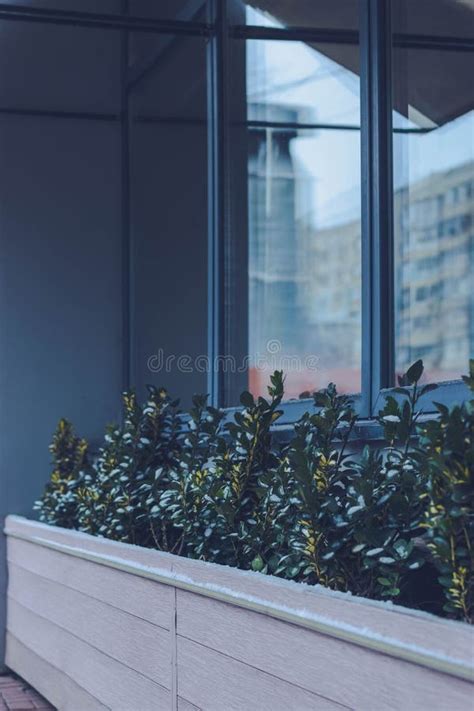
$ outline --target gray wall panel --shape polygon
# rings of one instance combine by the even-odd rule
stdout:
[[[32,504],[41,492],[50,470],[48,446],[59,417],[70,418],[80,433],[93,441],[103,432],[104,423],[118,418],[120,409],[122,343],[121,336],[120,176],[119,126],[100,122],[50,119],[34,117],[1,117],[0,122],[0,427],[2,434],[0,453],[1,483],[0,513],[15,512],[31,515]],[[0,560],[2,582],[1,597],[4,591],[4,554]]]
[[[202,126],[144,125],[136,124],[132,140],[132,179],[133,311],[132,381],[141,394],[148,383],[167,387],[173,396],[180,396],[186,405],[194,392],[206,392],[208,375],[196,371],[186,372],[178,368],[177,358],[187,355],[192,360],[207,351],[207,265],[206,128]],[[148,368],[149,359],[161,354],[166,358],[174,357],[169,369],[156,372],[158,361],[152,360],[153,371]]]

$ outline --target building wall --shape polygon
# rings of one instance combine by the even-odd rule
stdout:
[[[48,445],[59,417],[71,418],[80,433],[96,443],[104,422],[118,417],[122,375],[120,183],[120,127],[118,122],[68,116],[61,113],[112,113],[118,110],[120,95],[119,73],[115,69],[120,53],[120,37],[115,33],[104,34],[98,31],[3,21],[0,25],[0,279],[0,425],[1,435],[0,462],[1,477],[0,516],[12,511],[31,515],[33,502],[40,494],[50,471]],[[3,554],[0,558],[0,598],[3,604],[6,572]]]
[[[124,34],[118,31],[5,21],[0,23],[0,483],[0,526],[7,512],[33,516],[32,508],[50,474],[49,443],[59,418],[67,417],[96,450],[107,423],[120,420],[122,389],[129,384],[143,393],[146,383],[164,384],[176,396],[206,390],[206,374],[183,375],[175,365],[170,372],[153,373],[147,369],[148,359],[161,348],[165,353],[198,355],[206,352],[207,146],[205,75],[191,82],[185,68],[200,62],[205,72],[205,40],[162,41],[157,35],[129,36],[127,67],[123,67]],[[3,658],[4,600],[6,577],[3,535],[0,538],[0,663]],[[130,91],[126,105],[124,83],[156,59],[160,61],[145,81]],[[87,9],[82,3],[51,2],[48,7]],[[109,0],[107,11],[120,10],[120,0]],[[160,3],[166,17],[173,13]]]

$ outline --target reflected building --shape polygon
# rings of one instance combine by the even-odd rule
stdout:
[[[325,386],[330,380],[336,380],[341,391],[357,392],[360,387],[361,313],[360,220],[349,221],[335,226],[315,229],[319,217],[314,212],[315,179],[294,156],[291,143],[301,134],[299,128],[250,128],[249,135],[248,201],[249,207],[249,351],[251,355],[250,388],[254,393],[264,393],[270,371],[277,367],[286,371],[286,393],[288,397],[297,397],[301,392]],[[264,115],[267,122],[291,127],[306,122],[307,108],[248,105],[249,121],[256,121]],[[318,358],[317,370],[304,370],[304,361],[309,356]],[[268,368],[255,367],[257,358],[265,355],[272,360]],[[282,347],[278,353],[268,352],[275,341]],[[295,354],[303,367],[293,367]]]
[[[295,397],[302,391],[324,386],[329,380],[336,380],[340,391],[357,392],[360,386],[360,372],[351,365],[360,362],[361,342],[361,224],[358,218],[318,229],[314,214],[305,219],[298,214],[297,205],[302,203],[314,186],[291,156],[291,141],[297,134],[294,129],[269,133],[259,130],[251,133],[249,163],[249,267],[251,328],[250,353],[265,352],[267,339],[279,339],[286,354],[316,355],[321,363],[318,372],[289,373],[289,396]],[[458,379],[474,349],[474,190],[473,165],[470,161],[449,170],[437,172],[396,191],[394,196],[395,262],[396,363],[399,372],[417,359],[424,358],[430,380]],[[262,392],[269,372],[250,373],[252,390]],[[287,122],[297,122],[297,113],[285,109]]]
[[[398,317],[396,324],[397,368],[402,370],[417,358],[424,358],[428,367],[431,380],[457,379],[466,368],[469,357],[474,351],[474,191],[473,162],[469,162],[451,169],[435,173],[396,192],[394,206],[395,229],[398,236],[396,243],[396,310]]]
[[[252,316],[252,328],[249,335],[249,351],[256,356],[267,353],[268,341],[278,341],[286,353],[301,353],[305,347],[304,331],[307,324],[306,305],[302,297],[310,276],[300,269],[310,228],[297,220],[297,203],[310,204],[309,195],[312,188],[312,179],[294,159],[291,153],[291,142],[298,134],[298,128],[252,128],[249,132],[249,162],[248,166],[249,214],[249,309]],[[253,104],[248,107],[249,121],[258,121],[262,115],[268,118],[271,114],[272,122],[291,126],[304,121],[305,109]]]
[[[473,162],[469,162],[451,169],[435,173],[396,191],[394,196],[395,250],[395,273],[396,355],[397,371],[402,372],[418,358],[424,359],[430,381],[457,379],[465,370],[474,350],[474,193]],[[328,315],[318,339],[320,343],[329,343],[332,349],[337,348],[337,357],[349,362],[360,345],[357,328],[360,305],[360,222],[355,219],[344,224],[312,232],[312,266],[315,270],[311,301],[315,308]]]
[[[312,347],[320,360],[321,380],[317,381],[319,387],[324,387],[329,380],[336,381],[339,391],[354,393],[360,390],[360,370],[358,365],[361,361],[361,223],[358,217],[351,220],[319,229],[312,228],[306,248],[306,269],[311,271],[310,288],[305,296],[308,308],[308,347]]]

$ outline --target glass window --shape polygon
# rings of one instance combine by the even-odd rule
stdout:
[[[267,40],[236,40],[233,44],[233,72],[238,67],[245,69],[246,85],[240,87],[240,106],[235,89],[232,98],[232,117],[242,119],[246,127],[232,143],[245,146],[247,157],[247,183],[239,185],[234,166],[233,201],[246,199],[248,249],[246,275],[247,302],[239,302],[236,316],[247,334],[248,373],[246,386],[256,395],[265,395],[270,371],[280,367],[286,372],[286,398],[293,398],[334,381],[342,392],[360,392],[361,342],[360,105],[359,58],[358,45]],[[243,226],[240,222],[235,241],[241,239]],[[241,274],[238,288],[243,291],[244,281]]]
[[[75,12],[80,11],[90,13],[101,13],[106,14],[120,12],[122,0],[3,0],[1,5],[9,5],[13,7],[43,9],[52,10],[71,11]]]
[[[359,4],[353,0],[320,1],[308,0],[247,0],[236,4],[242,6],[242,14],[239,21],[251,25],[274,27],[330,28],[334,30],[346,30],[358,31],[359,23]]]
[[[207,392],[207,184],[207,129],[206,44],[203,38],[131,33],[128,44],[129,176],[132,312],[132,374],[134,384],[142,394],[147,384],[166,387],[172,394],[181,397],[183,404],[188,405],[194,392]]]
[[[206,10],[206,0],[127,0],[129,14],[139,17],[147,17],[155,19],[189,21],[204,21]]]
[[[89,28],[42,23],[31,23],[8,20],[0,23],[0,109],[57,112],[81,112],[116,114],[120,109],[120,67],[121,33],[113,30],[106,31],[93,27]]]
[[[395,43],[393,55],[394,153],[395,302],[395,361],[397,373],[403,372],[409,364],[420,357],[424,359],[427,379],[431,381],[458,379],[465,370],[474,345],[474,200],[470,188],[474,179],[474,97],[472,82],[474,70],[474,53],[448,44],[445,37],[474,38],[474,4],[469,2],[438,2],[436,12],[424,1],[397,0],[393,4]],[[423,45],[410,38],[420,33],[430,38]]]
[[[114,392],[118,401],[123,376],[143,395],[146,384],[163,385],[188,405],[194,392],[207,392],[207,129],[206,42],[204,38],[48,23],[0,20],[0,111],[2,231],[13,234],[18,254],[28,255],[32,265],[25,294],[32,321],[48,298],[54,299],[54,310],[71,307],[71,321],[84,318],[77,306],[81,297],[87,306],[81,347],[75,349],[71,369],[81,357],[93,371],[93,364],[84,355],[85,345],[93,340],[103,351],[103,370],[117,379]]]
[[[27,133],[45,146],[32,156],[36,184],[26,199],[27,215],[37,187],[46,194],[56,178],[73,199],[75,180],[95,187],[114,226],[113,253],[124,280],[120,306],[132,382],[141,391],[146,383],[163,384],[186,398],[208,388],[208,368],[219,369],[219,404],[235,405],[243,388],[265,396],[270,373],[277,367],[286,372],[286,399],[296,398],[334,381],[341,392],[361,392],[361,340],[378,353],[378,328],[368,320],[362,324],[361,293],[361,162],[360,109],[359,0],[234,0],[225,4],[231,29],[229,42],[223,42],[226,89],[217,99],[225,115],[224,142],[213,140],[224,122],[213,114],[208,126],[208,108],[214,100],[212,37],[194,26],[195,35],[172,36],[158,21],[204,22],[210,5],[203,0],[8,0],[3,6],[120,14],[152,19],[146,32],[91,26],[45,22],[1,21],[0,113],[4,135]],[[474,0],[390,0],[393,24],[393,173],[395,310],[381,315],[395,331],[395,366],[398,374],[420,357],[424,360],[428,381],[458,379],[474,349],[474,91]],[[220,363],[209,363],[207,315],[217,313]],[[218,233],[218,281],[208,273],[209,239]],[[52,220],[48,210],[34,219],[43,231]],[[57,133],[62,156],[43,157],[53,149]],[[383,154],[377,167],[383,180],[389,169]],[[376,168],[370,163],[367,178],[372,186]],[[219,292],[219,307],[207,301]],[[373,215],[379,208],[374,190]],[[87,179],[89,167],[98,183]],[[221,182],[213,184],[216,166]],[[44,163],[44,179],[36,176]],[[207,175],[213,179],[209,197]],[[76,220],[69,206],[67,219]]]
[[[190,21],[200,19],[196,15],[203,12],[204,0],[3,0],[2,5],[16,6],[20,8],[30,8],[63,11],[105,14],[128,14],[138,17],[157,19]]]

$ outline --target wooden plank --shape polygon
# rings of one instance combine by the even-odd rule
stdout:
[[[104,566],[112,564],[128,566],[131,577],[143,575],[160,575],[164,584],[167,578],[171,586],[193,587],[204,596],[222,596],[234,606],[260,607],[267,616],[291,616],[292,625],[306,627],[322,626],[326,635],[335,640],[342,635],[358,642],[359,649],[378,646],[378,657],[382,651],[396,660],[399,655],[417,662],[452,669],[453,674],[466,675],[472,662],[474,631],[469,625],[451,622],[395,606],[389,608],[374,602],[336,593],[320,588],[297,584],[258,574],[181,558],[124,544],[98,540],[73,531],[63,531],[10,516],[6,524],[16,535],[36,537],[38,550],[43,545],[65,545],[64,551],[76,552],[79,556],[87,555],[87,546]],[[462,664],[450,663],[448,658],[459,660]],[[145,559],[149,565],[143,569]],[[113,547],[114,555],[109,554]]]
[[[8,590],[9,597],[38,615],[54,623],[103,652],[165,687],[171,690],[172,678],[171,659],[173,642],[170,632],[79,592],[43,578],[10,563]]]
[[[170,571],[176,556],[154,550],[89,535],[81,532],[48,525],[21,517],[9,515],[5,521],[5,531],[7,535],[16,536],[31,536],[74,548],[126,560],[132,559],[136,563],[146,566],[157,566]]]
[[[107,707],[102,704],[96,699],[75,683],[72,679],[37,655],[20,642],[11,634],[7,632],[6,641],[6,665],[28,682],[40,693],[57,708],[65,711],[106,711]]]
[[[76,548],[80,548],[102,555],[108,555],[173,574],[182,575],[198,584],[214,589],[225,589],[239,597],[247,597],[326,618],[339,624],[344,624],[410,645],[417,645],[439,655],[446,655],[472,665],[472,652],[474,640],[474,631],[471,626],[446,620],[393,605],[390,609],[373,601],[333,592],[320,587],[303,585],[248,571],[242,571],[229,567],[182,558],[168,554],[93,537],[77,532],[60,529],[10,515],[6,521],[6,530],[14,535],[32,535]]]
[[[467,682],[345,642],[266,616],[184,591],[177,590],[177,628],[178,634],[290,683],[349,707],[368,709],[418,710],[423,708],[442,711],[469,708],[474,688]],[[178,657],[178,679],[182,676],[181,657]],[[191,700],[195,700],[180,688],[180,693]]]
[[[440,655],[446,655],[460,660],[469,665],[473,666],[474,631],[473,626],[463,623],[450,621],[427,614],[394,605],[387,607],[377,602],[331,591],[318,586],[311,586],[284,580],[251,571],[244,571],[200,561],[177,558],[173,568],[175,573],[185,575],[204,585],[235,591],[237,596],[244,596],[302,612],[307,615],[313,614],[338,624],[344,624],[409,645],[416,645]]]
[[[138,576],[131,575],[115,569],[70,556],[19,539],[9,538],[7,556],[9,563],[16,564],[27,570],[86,594],[91,597],[100,600],[169,630],[171,615],[174,604],[174,595],[173,588]]]
[[[10,598],[8,601],[7,628],[20,642],[51,665],[61,670],[100,702],[116,711],[153,711],[170,708],[170,692],[166,689],[86,643],[53,623],[36,615]]]
[[[178,635],[178,685],[179,695],[198,707],[207,711],[297,711],[340,711],[345,707],[332,702],[233,659]]]
[[[192,704],[186,700],[181,697],[177,697],[177,707],[178,711],[201,711],[201,709],[193,704]]]
[[[178,707],[177,690],[177,632],[176,628],[177,622],[176,616],[177,612],[176,604],[177,600],[177,590],[174,588],[174,602],[171,625],[170,638],[171,676],[171,703],[172,701],[171,711],[177,711]]]

